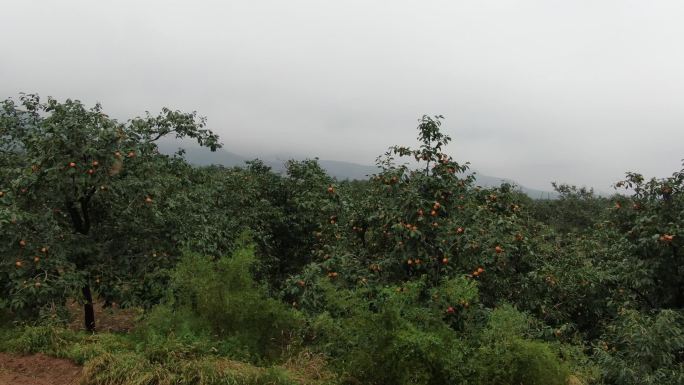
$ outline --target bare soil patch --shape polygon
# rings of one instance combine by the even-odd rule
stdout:
[[[95,322],[97,332],[115,332],[124,333],[129,331],[134,327],[136,319],[142,314],[142,309],[138,308],[131,308],[121,309],[115,304],[109,307],[104,307],[104,301],[100,300],[96,300],[94,304]],[[68,327],[73,330],[85,330],[83,310],[83,306],[75,301],[71,301],[67,303],[67,307],[71,316],[71,321]]]
[[[0,353],[0,385],[74,385],[78,384],[82,371],[81,367],[68,360],[55,358],[40,354],[24,356],[18,356],[4,353]]]

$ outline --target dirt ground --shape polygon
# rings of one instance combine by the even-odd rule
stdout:
[[[78,384],[81,374],[82,368],[68,360],[54,358],[39,354],[24,356],[11,355],[4,353],[0,353],[0,385],[74,385]]]
[[[83,368],[68,360],[55,358],[40,354],[24,356],[4,353],[0,352],[0,385],[78,385]],[[98,332],[128,332],[133,326],[136,319],[141,313],[141,309],[119,309],[117,305],[110,308],[103,308],[102,301],[97,301],[94,307],[96,319],[96,328]],[[82,306],[72,301],[67,305],[72,316],[72,321],[69,326],[72,330],[83,330],[83,313]]]
[[[96,328],[96,332],[128,332],[134,325],[137,318],[142,314],[142,309],[136,308],[120,309],[117,305],[107,308],[103,307],[103,301],[97,300],[94,304],[94,308]],[[74,330],[84,330],[83,307],[74,301],[70,301],[67,306],[71,315],[71,321],[68,327]]]
[[[83,368],[68,360],[55,358],[40,354],[24,356],[4,353],[0,352],[0,385],[78,385]],[[121,309],[115,306],[108,308],[102,308],[103,301],[97,301],[94,306],[96,323],[96,331],[101,332],[128,332],[134,325],[136,320],[143,311],[139,309]],[[72,300],[67,306],[71,314],[72,321],[68,326],[74,330],[83,330],[83,307]]]

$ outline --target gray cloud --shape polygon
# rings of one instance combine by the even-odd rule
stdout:
[[[0,33],[3,37],[0,82],[1,97],[15,96],[22,91],[102,103],[111,114],[122,119],[164,106],[197,111],[209,118],[210,127],[221,134],[227,149],[247,155],[272,154],[317,156],[369,164],[390,145],[414,143],[416,119],[423,113],[446,115],[445,128],[454,139],[449,151],[458,159],[471,161],[482,173],[514,179],[530,187],[547,188],[552,180],[595,186],[605,190],[628,169],[664,177],[679,167],[684,156],[684,51],[682,47],[684,3],[677,1],[392,1],[160,1],[5,1],[0,1]]]

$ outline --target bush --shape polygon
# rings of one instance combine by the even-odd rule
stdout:
[[[493,384],[560,385],[565,384],[570,372],[567,364],[562,362],[549,344],[524,338],[529,328],[529,321],[525,315],[508,306],[504,306],[493,311],[487,324],[480,337],[480,346],[470,360],[468,366],[473,369],[474,383],[484,385]]]
[[[171,294],[166,304],[155,307],[147,317],[142,328],[136,334],[146,343],[161,341],[165,344],[176,342],[181,345],[209,346],[240,357],[251,356],[253,360],[277,358],[284,346],[290,342],[300,326],[300,315],[277,300],[268,297],[266,288],[255,283],[250,270],[255,261],[253,249],[249,247],[241,247],[233,256],[215,259],[194,254],[188,254],[180,261],[172,275]],[[158,353],[163,355],[164,350],[177,351],[176,347],[151,344],[160,349]],[[220,343],[212,342],[217,336]]]
[[[416,281],[397,287],[389,287],[376,292],[361,289],[355,290],[340,290],[329,284],[321,284],[326,295],[327,310],[314,319],[312,327],[313,341],[319,349],[332,357],[332,361],[348,383],[379,384],[440,384],[451,383],[454,378],[460,378],[459,368],[464,361],[464,346],[457,336],[441,318],[451,316],[445,314],[441,304],[443,299],[431,301],[424,281]],[[446,282],[444,291],[451,294],[460,292]],[[460,291],[464,294],[477,294],[469,289]],[[453,315],[459,317],[466,315]]]
[[[608,327],[596,349],[596,355],[606,381],[611,384],[637,385],[666,384],[684,384],[684,316],[672,310],[663,310],[651,316],[634,311],[625,311],[623,315]]]

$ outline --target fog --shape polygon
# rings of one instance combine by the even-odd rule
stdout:
[[[527,187],[549,189],[551,180],[608,189],[629,170],[661,177],[680,169],[684,151],[684,22],[684,2],[676,1],[312,1],[73,1],[0,1],[0,33],[3,38],[0,65],[0,98],[17,97],[20,91],[103,104],[105,112],[122,120],[166,106],[207,115],[209,127],[220,134],[226,150],[247,156],[306,156],[370,164],[391,144],[415,144],[417,119],[423,114],[444,114],[444,129],[454,139],[448,153],[485,174],[513,179]]]

